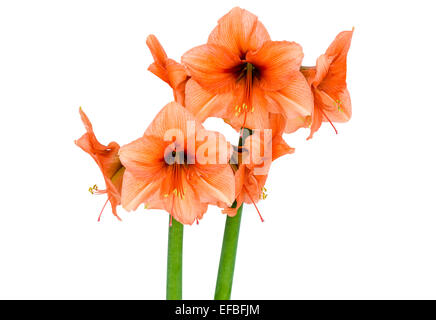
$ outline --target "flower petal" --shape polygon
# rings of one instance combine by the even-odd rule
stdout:
[[[124,175],[123,184],[123,190],[121,198],[121,202],[124,209],[128,211],[136,210],[140,204],[144,203],[153,202],[155,205],[158,198],[161,179],[156,179],[147,181],[143,179],[138,179],[135,175],[128,171],[126,171]],[[153,207],[156,208],[156,205]]]
[[[179,130],[186,137],[188,132],[187,131],[188,126],[189,122],[193,123],[196,128],[203,128],[193,115],[185,108],[179,104],[175,102],[171,102],[164,107],[158,114],[146,130],[145,135],[154,136],[159,138],[163,140],[168,132],[168,130]]]
[[[315,132],[317,132],[321,126],[323,120],[323,116],[318,106],[315,106],[312,117],[312,123],[310,129],[311,129],[309,137],[306,139],[308,140],[312,138]]]
[[[165,167],[164,153],[168,143],[166,143],[157,137],[144,135],[144,136],[120,148],[119,155],[122,163],[131,174],[147,183],[159,176],[160,171]]]
[[[286,133],[290,133],[300,128],[309,126],[314,103],[312,93],[308,84],[304,77],[300,72],[296,72],[286,87],[279,91],[275,92],[268,92],[268,95],[278,103],[287,122],[285,130]]]
[[[224,202],[227,206],[231,206],[235,199],[235,177],[229,164],[217,164],[215,165],[196,165],[196,174],[191,178],[195,180],[194,184],[202,202],[216,205],[220,202]]]
[[[260,76],[259,85],[262,89],[274,91],[279,90],[287,86],[293,77],[294,74],[299,71],[303,57],[303,52],[300,45],[294,42],[282,41],[266,41],[260,49],[254,52],[248,52],[245,59],[259,69]]]
[[[329,93],[329,95],[334,95],[335,92],[342,91],[346,84],[347,59],[347,55],[349,50],[354,29],[351,31],[346,31],[339,33],[335,39],[326,51],[325,55],[330,63],[328,67],[328,72],[320,83],[318,87],[323,90]],[[318,62],[317,64],[317,74],[318,72],[318,68],[322,69],[322,66],[318,67]]]
[[[215,95],[210,93],[204,89],[194,80],[190,78],[186,85],[186,94],[185,103],[186,107],[200,122],[204,122],[208,117],[218,117],[222,118],[226,116],[226,112],[229,106],[233,102],[233,97],[231,93],[227,93]]]
[[[120,204],[121,190],[121,186],[124,172],[124,168],[121,163],[118,154],[120,147],[116,142],[111,142],[106,146],[100,143],[95,136],[91,122],[81,108],[79,110],[81,118],[87,132],[82,137],[75,141],[76,145],[78,146],[92,157],[99,167],[103,175],[109,200],[111,204],[113,214],[117,217],[116,207]]]
[[[233,69],[242,63],[239,57],[224,47],[212,44],[208,44],[193,48],[184,54],[182,58],[182,61],[186,66],[192,78],[200,84],[205,89],[212,93],[217,94],[232,90],[235,87],[236,77]]]
[[[211,33],[208,40],[208,44],[217,44],[227,48],[236,55],[240,57],[250,50],[257,50],[266,41],[270,40],[269,34],[263,25],[256,16],[246,10],[236,7],[235,7],[218,21],[218,25]]]
[[[184,194],[183,196],[177,196],[172,192],[166,199],[165,203],[165,207],[166,211],[170,213],[175,219],[181,223],[186,224],[191,224],[197,219],[201,219],[206,211],[208,206],[207,203],[201,202],[199,195],[197,191],[197,186],[192,185],[188,180],[185,172],[181,175],[182,181],[182,187]]]
[[[336,96],[332,97],[328,93],[321,90],[316,89],[315,103],[322,108],[324,112],[332,122],[347,122],[351,117],[352,113],[351,102],[350,98],[349,93],[346,87],[342,91],[336,92]],[[326,118],[324,121],[328,121]]]
[[[146,43],[151,52],[155,62],[149,66],[148,70],[169,84],[173,90],[175,99],[178,102],[184,104],[184,93],[186,81],[188,80],[188,76],[186,71],[184,67],[180,64],[171,59],[168,58],[163,48],[156,37],[153,35],[148,36]]]

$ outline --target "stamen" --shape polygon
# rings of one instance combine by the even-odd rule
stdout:
[[[95,195],[93,194],[99,195],[104,194],[108,193],[107,192],[106,188],[105,190],[99,190],[97,185],[96,184],[91,187],[90,186],[88,190],[91,194]]]
[[[254,205],[256,209],[261,220],[261,222],[264,222],[264,220],[256,204],[250,194],[244,184],[244,188],[248,196]]]
[[[343,112],[342,105],[342,103],[338,98],[335,102],[337,106],[339,112]]]
[[[98,187],[95,183],[92,187],[89,187],[88,191],[92,194],[93,194],[98,191]]]
[[[108,198],[105,203],[100,213],[98,218],[98,222],[100,222],[102,214],[106,206],[109,201],[109,198]]]
[[[331,125],[335,131],[336,134],[338,134],[338,131],[337,130],[330,119],[328,117],[322,109],[323,108],[319,108],[319,109],[324,117],[326,118]]]
[[[246,62],[242,70],[240,70],[240,74],[238,76],[237,81],[244,79],[245,83],[244,91],[242,99],[242,108],[237,105],[235,107],[235,117],[238,117],[244,111],[244,120],[241,128],[245,128],[247,119],[247,114],[251,109],[252,114],[254,112],[254,108],[252,104],[253,82],[254,71],[255,67],[250,63]]]

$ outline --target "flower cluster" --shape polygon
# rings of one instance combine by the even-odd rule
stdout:
[[[117,217],[117,206],[121,205],[126,211],[135,210],[141,205],[151,209],[163,209],[182,224],[192,224],[202,218],[209,205],[219,206],[226,215],[234,216],[242,203],[255,204],[266,197],[265,184],[272,161],[284,155],[293,153],[294,149],[288,146],[282,137],[301,128],[310,128],[310,139],[324,122],[332,123],[349,121],[351,114],[351,104],[346,82],[346,61],[353,31],[341,32],[313,67],[302,66],[303,48],[295,42],[271,40],[266,29],[256,16],[241,8],[235,8],[219,20],[208,39],[207,43],[191,49],[184,54],[180,63],[168,58],[162,46],[153,34],[146,39],[154,61],[148,69],[173,89],[174,101],[165,106],[151,123],[142,137],[121,147],[115,141],[103,146],[97,139],[90,122],[81,108],[80,113],[87,132],[75,143],[91,156],[100,168],[106,184],[106,190],[100,190],[95,186],[89,189],[93,193],[107,193],[113,214]],[[233,147],[220,133],[206,130],[201,123],[210,117],[221,118],[241,134],[239,143]]]

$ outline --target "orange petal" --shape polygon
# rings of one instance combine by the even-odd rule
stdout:
[[[196,165],[196,173],[192,178],[196,182],[193,182],[200,197],[201,201],[211,204],[217,204],[222,202],[229,206],[233,204],[235,197],[235,180],[233,172],[229,164],[217,164],[215,165]]]
[[[268,113],[271,111],[272,103],[266,99],[264,90],[260,89],[257,85],[253,87],[252,100],[252,106],[244,110],[242,107],[244,100],[244,89],[245,83],[241,81],[233,92],[233,101],[227,108],[225,121],[231,125],[235,130],[239,131],[244,124],[244,128],[257,129],[262,129],[269,128],[269,124]]]
[[[330,94],[334,94],[335,91],[342,91],[342,87],[346,86],[347,57],[348,52],[349,50],[354,29],[351,31],[346,31],[339,33],[335,39],[326,51],[325,55],[330,63],[327,75],[323,79],[319,86],[319,88],[329,93]],[[318,64],[317,66],[317,73],[318,73]],[[321,65],[319,68],[323,68]]]
[[[126,168],[131,173],[137,178],[141,178],[147,183],[156,178],[165,165],[164,158],[164,153],[168,143],[156,137],[144,135],[144,136],[120,148],[119,154],[121,161]]]
[[[321,112],[317,106],[315,106],[312,117],[312,123],[310,129],[311,129],[309,137],[306,139],[308,140],[312,138],[315,132],[317,132],[321,126],[323,120],[323,116]]]
[[[136,210],[140,204],[150,202],[156,203],[156,199],[158,198],[158,193],[162,179],[158,178],[150,181],[146,181],[143,179],[138,179],[135,175],[128,171],[126,171],[124,175],[123,188],[123,192],[121,198],[121,202],[124,209],[128,211]]]
[[[186,66],[190,73],[191,77],[205,89],[212,93],[216,94],[225,92],[233,89],[235,85],[236,79],[233,69],[241,63],[240,58],[226,48],[218,45],[209,44],[196,47],[183,54],[182,61]]]
[[[147,39],[147,45],[151,52],[155,62],[149,66],[149,70],[164,81],[168,83],[173,89],[175,100],[180,103],[184,104],[184,93],[186,81],[188,80],[188,76],[184,67],[180,64],[171,59],[168,58],[163,48],[157,39],[154,35],[150,35]]]
[[[82,137],[75,141],[76,145],[86,152],[92,157],[99,167],[103,175],[109,200],[111,204],[113,214],[118,217],[116,211],[116,206],[120,204],[121,190],[121,185],[124,173],[124,169],[120,161],[118,154],[120,147],[116,142],[112,142],[105,146],[98,141],[94,133],[92,125],[88,118],[80,107],[79,111],[87,132]]]
[[[302,127],[307,127],[310,123],[314,103],[312,93],[308,84],[304,77],[300,72],[295,72],[288,86],[277,92],[268,92],[268,95],[278,103],[282,111],[282,115],[286,118],[287,123],[286,124],[285,132],[290,133]]]
[[[311,86],[315,78],[316,74],[316,67],[310,67],[302,66],[300,69],[300,71],[304,76],[305,77],[307,82],[308,82],[309,86]]]
[[[328,93],[318,89],[316,89],[316,94],[315,103],[322,109],[329,119],[333,122],[347,122],[351,117],[352,113],[350,96],[348,91],[346,87],[341,91],[335,93],[337,94],[333,97],[328,94]],[[326,118],[324,121],[328,121]]]
[[[243,9],[235,7],[218,21],[218,25],[211,33],[208,40],[208,44],[216,44],[227,48],[237,56],[240,57],[244,55],[247,51],[256,50],[261,47],[264,42],[270,40],[269,34],[263,25],[255,15]]]
[[[149,66],[149,70],[164,81],[169,83],[168,73],[166,69],[166,65],[168,58],[163,48],[157,38],[153,35],[149,35],[147,38],[146,43],[152,55],[155,62]]]
[[[159,138],[163,140],[168,132],[168,130],[172,130],[176,129],[182,132],[186,138],[187,132],[187,126],[190,121],[195,124],[195,127],[199,129],[203,127],[198,122],[194,116],[185,108],[179,104],[175,102],[171,102],[164,107],[158,114],[146,130],[145,135],[154,136]]]
[[[248,52],[246,56],[246,60],[251,63],[257,68],[259,68],[260,74],[261,74],[259,84],[260,87],[265,90],[279,90],[287,86],[293,77],[295,72],[299,71],[303,57],[303,52],[301,46],[295,42],[281,41],[266,41],[260,49],[254,52]]]
[[[218,117],[222,118],[226,116],[228,107],[232,104],[233,98],[231,92],[227,93],[215,95],[210,93],[202,88],[194,79],[189,79],[186,85],[186,91],[185,106],[200,122],[204,122],[208,117]]]
[[[190,224],[194,223],[197,219],[201,219],[204,214],[207,210],[208,204],[200,201],[199,195],[195,187],[188,182],[185,172],[182,176],[182,188],[184,192],[183,197],[177,196],[172,193],[167,196],[165,203],[165,207],[166,211],[173,215],[176,220],[183,224]]]

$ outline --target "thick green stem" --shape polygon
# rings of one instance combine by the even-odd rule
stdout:
[[[227,216],[223,240],[219,267],[215,292],[215,300],[229,300],[231,296],[232,285],[236,258],[240,226],[243,206],[241,205],[237,212],[236,216],[232,217]]]
[[[167,289],[166,296],[167,300],[182,300],[182,265],[183,243],[183,225],[174,219],[173,218],[168,232],[168,247],[167,270]]]

